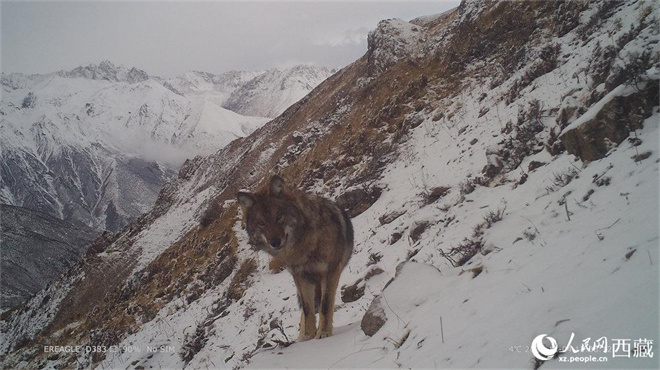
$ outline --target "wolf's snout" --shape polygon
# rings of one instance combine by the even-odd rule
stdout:
[[[275,249],[277,249],[281,247],[282,243],[280,238],[273,238],[270,242],[271,246]]]

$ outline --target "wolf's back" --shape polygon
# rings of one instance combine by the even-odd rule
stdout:
[[[334,231],[331,237],[337,242],[335,252],[342,256],[340,259],[346,262],[352,254],[354,242],[354,229],[350,218],[347,213],[334,202],[328,199],[316,196],[306,197],[306,200],[310,206],[305,208],[310,211],[306,216],[316,221],[315,223],[317,230],[323,229],[330,230],[326,227],[330,226]],[[314,227],[308,232],[315,232]],[[310,205],[312,204],[316,205],[316,207]]]

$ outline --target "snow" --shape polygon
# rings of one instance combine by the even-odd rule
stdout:
[[[84,279],[84,272],[81,272],[72,278],[67,276],[59,280],[60,284],[47,285],[46,288],[35,294],[33,298],[26,302],[26,310],[27,314],[7,323],[3,322],[2,333],[3,339],[0,343],[0,352],[7,353],[10,349],[13,342],[5,339],[9,337],[16,338],[29,338],[33,337],[50,324],[55,317],[57,313],[58,306],[71,290],[75,279]]]
[[[181,146],[190,151],[186,156],[217,150],[238,136],[246,136],[237,126],[244,124],[264,124],[268,119],[243,117],[236,114],[230,115],[223,108],[213,109],[214,104],[197,104],[194,97],[190,99],[174,94],[154,80],[149,80],[135,84],[53,76],[45,82],[27,89],[14,90],[3,95],[3,107],[12,104],[17,105],[29,91],[34,91],[37,98],[37,108],[29,110],[13,110],[8,108],[5,131],[21,133],[21,137],[4,135],[3,144],[10,147],[29,148],[36,152],[36,144],[20,139],[34,136],[27,131],[32,123],[43,119],[53,128],[47,127],[48,143],[55,148],[62,145],[67,145],[86,148],[98,142],[106,147],[137,156],[150,155],[144,151],[145,142],[159,144],[161,150],[177,151]],[[198,120],[184,118],[198,116]]]
[[[459,182],[479,174],[487,160],[486,149],[502,140],[498,121],[517,117],[518,108],[537,98],[547,110],[560,103],[561,95],[581,85],[571,77],[584,61],[583,49],[576,49],[558,69],[537,80],[543,82],[510,107],[497,102],[483,118],[478,117],[477,93],[461,96],[456,120],[438,128],[428,117],[414,132],[398,162],[390,165],[380,183],[387,190],[371,208],[353,220],[356,233],[356,251],[340,280],[340,285],[351,284],[364,275],[364,267],[370,253],[381,252],[384,258],[377,264],[386,272],[367,282],[366,296],[354,303],[338,304],[334,337],[256,352],[247,367],[376,367],[489,367],[518,368],[532,366],[533,358],[528,348],[535,336],[544,333],[555,337],[564,346],[573,332],[578,343],[587,338],[648,338],[657,341],[658,315],[658,129],[658,110],[637,134],[645,141],[637,150],[624,143],[606,157],[583,168],[567,153],[554,158],[544,151],[524,160],[521,169],[533,160],[549,163],[542,169],[531,172],[526,183],[517,186],[509,184],[488,188],[479,187],[460,202]],[[298,319],[294,302],[281,309],[277,297],[294,296],[293,286],[280,286],[267,275],[257,277],[253,287],[246,294],[265,303],[262,309],[282,319],[288,338],[295,338]],[[484,232],[483,242],[492,253],[475,256],[468,265],[453,268],[439,253],[459,244],[483,218],[486,211],[505,208],[503,219]],[[395,269],[411,250],[418,251],[409,267],[404,265],[401,275],[382,293],[393,309],[384,308],[389,318],[385,326],[371,338],[364,335],[358,325],[366,307],[395,273]],[[590,363],[586,367],[657,367],[657,359],[612,358],[606,363]],[[416,195],[433,186],[451,186],[451,192],[436,205],[422,206]],[[559,190],[549,191],[554,174],[578,168],[580,176]],[[427,220],[434,222],[415,245],[405,236],[413,222]],[[407,212],[389,225],[379,225],[378,216],[397,210]],[[636,164],[630,156],[650,150],[653,157]],[[594,176],[610,176],[611,186],[595,186]],[[266,277],[270,290],[283,292],[271,298],[262,298]],[[398,231],[405,235],[393,245],[387,245],[391,233]],[[549,361],[543,367],[562,367],[563,362]],[[483,271],[474,278],[471,269],[480,266]],[[468,141],[479,137],[479,143],[470,148]],[[587,201],[581,199],[591,190],[596,190]],[[444,339],[438,334],[442,317]],[[395,344],[409,333],[401,348]],[[570,45],[569,34],[561,45]],[[636,250],[629,260],[626,256],[632,249]],[[524,235],[536,235],[532,241]]]
[[[198,225],[198,221],[194,218],[195,213],[206,199],[210,190],[205,190],[185,203],[172,207],[170,211],[159,217],[145,230],[141,232],[135,246],[141,250],[135,272],[140,271],[169,247],[188,231]]]
[[[3,75],[3,94],[1,107],[3,112],[2,143],[4,148],[25,148],[34,153],[39,149],[35,137],[43,132],[47,143],[53,151],[65,145],[85,148],[97,144],[130,155],[153,158],[156,152],[161,152],[164,159],[174,160],[180,165],[186,158],[201,154],[209,154],[221,148],[237,137],[245,136],[267,122],[268,118],[237,114],[222,107],[234,90],[258,77],[264,76],[263,72],[229,72],[223,75],[213,75],[195,71],[169,80],[152,78],[136,83],[77,77],[64,77],[64,72],[46,75],[26,76],[18,74]],[[315,71],[299,67],[280,72],[295,82],[286,84],[274,77],[260,81],[259,89],[265,89],[267,95],[254,104],[262,104],[270,116],[276,116],[307,93],[327,76],[305,76]],[[18,109],[30,91],[36,96],[35,109]],[[183,96],[170,90],[164,83],[174,86],[188,94]],[[32,131],[35,122],[44,122],[36,131]],[[92,73],[85,69],[81,75]]]

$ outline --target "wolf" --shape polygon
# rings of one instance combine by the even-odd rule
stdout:
[[[335,297],[341,273],[352,255],[354,243],[354,230],[349,216],[333,202],[327,199],[307,194],[286,184],[282,177],[275,175],[270,178],[267,187],[256,193],[241,191],[237,193],[238,202],[243,211],[245,225],[249,238],[249,243],[255,250],[263,250],[272,256],[271,266],[284,266],[291,274],[297,289],[298,300],[301,308],[301,315],[298,342],[316,338],[324,338],[332,335]],[[315,312],[319,312],[319,324],[317,329]]]

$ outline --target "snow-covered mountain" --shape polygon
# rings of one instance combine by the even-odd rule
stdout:
[[[231,110],[242,114],[275,118],[295,102],[301,99],[320,83],[332,75],[335,71],[324,67],[306,66],[297,66],[292,68],[283,70],[275,69],[267,71],[257,76],[233,91],[223,106]]]
[[[88,254],[82,262],[22,306],[3,315],[1,352],[4,367],[194,368],[247,367],[349,368],[432,367],[544,368],[575,367],[569,360],[597,358],[584,366],[598,368],[658,368],[658,356],[648,356],[648,343],[658,342],[658,222],[660,36],[653,2],[633,0],[624,2],[512,2],[466,1],[451,12],[413,22],[385,21],[371,35],[367,54],[323,82],[301,101],[247,137],[235,141],[213,155],[187,161],[175,179],[164,187],[151,211]],[[268,270],[268,257],[249,248],[234,195],[238,189],[257,189],[273,172],[309,192],[335,199],[351,216],[355,231],[355,251],[341,278],[333,337],[295,344],[300,314],[291,275]],[[547,361],[535,358],[530,351],[532,340],[545,333],[566,349]],[[43,345],[91,346],[89,351],[45,353]]]
[[[111,62],[106,60],[96,64],[91,63],[83,66],[80,66],[70,71],[61,71],[56,74],[60,76],[68,78],[82,78],[94,80],[102,80],[114,82],[126,82],[131,84],[145,81],[149,79],[149,75],[144,71],[134,67],[129,69],[123,66],[116,66]]]
[[[205,94],[214,96],[217,98],[216,102],[221,106],[231,94],[231,93],[256,77],[264,73],[263,71],[231,71],[219,75],[206,72],[196,71],[191,71],[172,78],[158,78],[165,86],[172,89],[176,92],[185,95],[200,95]]]
[[[258,72],[231,72],[219,75],[193,71],[170,79],[149,76],[145,71],[119,66],[105,61],[51,74],[26,76],[21,74],[2,75],[3,98],[0,106],[2,155],[0,189],[0,202],[24,207],[47,213],[62,219],[80,221],[98,229],[119,230],[130,221],[151,208],[161,187],[187,158],[216,151],[235,139],[249,134],[269,120],[265,117],[242,115],[221,107],[231,93],[264,73]],[[291,98],[301,94],[300,86],[296,85],[271,96],[282,110],[296,101]],[[321,80],[309,82],[305,87],[309,91]],[[304,73],[297,73],[293,68],[288,75],[305,77]]]

